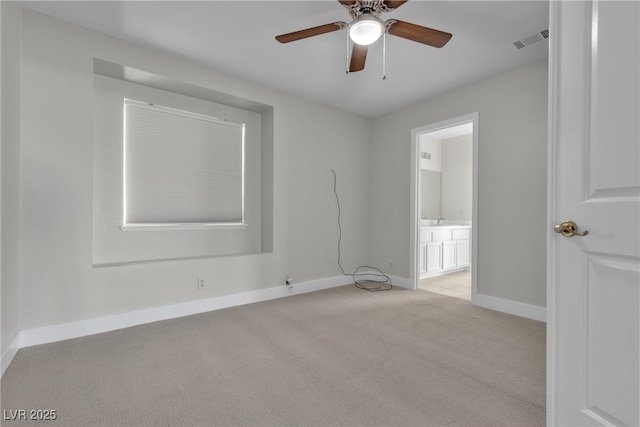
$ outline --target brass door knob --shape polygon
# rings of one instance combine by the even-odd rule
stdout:
[[[570,237],[575,235],[578,236],[585,236],[589,234],[589,231],[585,230],[581,232],[577,232],[577,225],[572,221],[565,221],[560,224],[554,225],[554,231],[561,234],[566,237]]]

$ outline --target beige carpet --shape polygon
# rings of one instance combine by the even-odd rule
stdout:
[[[419,281],[419,288],[425,290],[445,295],[460,298],[471,302],[472,288],[472,279],[470,271],[463,271],[422,279]]]
[[[1,380],[1,400],[4,417],[11,410],[56,409],[56,421],[3,421],[1,425],[74,426],[218,426],[275,425],[468,426],[544,426],[545,420],[545,324],[471,306],[467,301],[427,292],[397,289],[387,292],[370,293],[347,286],[329,290],[244,306],[21,350]]]

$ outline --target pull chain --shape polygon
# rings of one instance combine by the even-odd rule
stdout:
[[[349,30],[345,31],[346,37],[346,74],[349,74],[349,57],[350,43]]]
[[[382,80],[386,80],[386,30],[383,34],[383,71]]]

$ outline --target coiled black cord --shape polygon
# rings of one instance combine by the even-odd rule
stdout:
[[[338,256],[337,263],[343,275],[352,276],[354,283],[354,287],[371,292],[392,290],[393,286],[391,278],[380,269],[376,267],[368,266],[360,266],[352,273],[346,273],[341,264],[341,250],[342,230],[340,221],[341,215],[341,210],[339,198],[337,191],[337,173],[331,168],[334,178],[334,185],[333,189],[337,205],[337,215],[338,233],[337,252]],[[370,286],[364,285],[367,283],[373,283],[377,285]],[[369,271],[360,272],[361,269],[366,269]]]

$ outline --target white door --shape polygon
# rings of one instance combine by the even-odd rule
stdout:
[[[562,426],[623,425],[636,426],[640,424],[640,208],[640,1],[553,1],[551,5],[551,70],[550,155],[548,277],[548,424]],[[554,225],[570,220],[576,222],[578,234],[588,230],[588,235],[567,237],[552,231]]]

